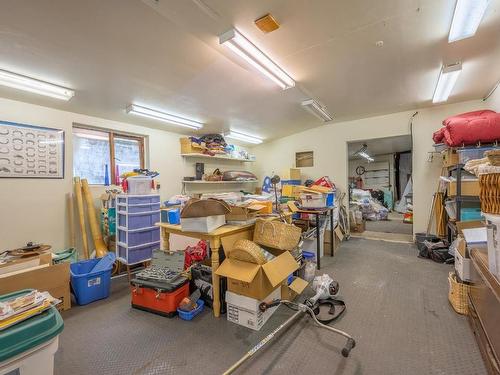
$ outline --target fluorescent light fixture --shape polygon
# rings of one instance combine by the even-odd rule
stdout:
[[[291,77],[260,50],[240,33],[236,29],[232,29],[219,36],[219,43],[226,46],[231,50],[283,89],[287,89],[295,86],[295,82]]]
[[[468,38],[474,36],[484,15],[489,3],[489,0],[457,0],[456,3],[448,40],[449,43]]]
[[[369,162],[373,162],[374,160],[370,155],[363,151],[359,152],[358,151],[358,155],[364,158]]]
[[[15,73],[3,70],[0,70],[0,85],[34,93],[59,99],[68,101],[75,95],[75,91],[70,89],[46,82]]]
[[[446,102],[453,89],[462,69],[461,61],[453,64],[447,65],[442,67],[436,87],[433,96],[432,103],[437,103]]]
[[[127,113],[145,117],[157,120],[171,124],[185,127],[193,129],[201,129],[203,126],[203,124],[199,122],[174,115],[162,112],[133,104],[132,104],[127,107],[126,111]]]
[[[333,117],[331,116],[327,110],[327,108],[321,105],[316,101],[312,99],[308,99],[310,100],[303,101],[301,104],[304,108],[305,109],[320,119],[325,122],[332,121]]]
[[[230,132],[224,134],[225,139],[226,138],[235,139],[241,141],[254,144],[261,144],[264,140],[260,138],[232,130],[228,131]]]

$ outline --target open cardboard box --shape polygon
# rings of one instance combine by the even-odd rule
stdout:
[[[249,205],[239,206],[230,206],[231,211],[226,214],[226,221],[247,221],[256,218],[260,210],[266,209],[267,205],[266,204],[252,203],[247,204]]]
[[[287,285],[286,281],[282,284],[281,291],[281,297],[282,299],[292,301],[300,295],[305,289],[308,285],[309,284],[307,281],[297,277],[295,277],[291,284]]]
[[[47,291],[54,297],[63,301],[58,307],[60,310],[67,310],[71,308],[69,263],[63,263],[52,265],[52,253],[47,253],[33,257],[21,259],[6,263],[0,265],[0,295],[24,289],[36,289],[40,291]]]
[[[289,275],[299,268],[299,265],[290,253],[286,251],[281,254],[270,261],[262,265],[241,261],[236,259],[226,258],[216,271],[216,275],[227,277],[227,286],[228,290],[234,293],[261,300],[265,298],[278,287],[287,279]]]

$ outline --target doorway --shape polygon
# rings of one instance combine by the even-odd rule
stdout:
[[[348,142],[349,212],[352,236],[400,242],[412,242],[413,227],[412,154],[412,143],[410,135],[371,139],[352,142]]]

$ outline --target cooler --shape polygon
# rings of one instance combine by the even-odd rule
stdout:
[[[183,298],[189,297],[189,286],[188,279],[184,277],[180,277],[172,282],[148,281],[134,278],[131,282],[131,301],[132,307],[138,309],[169,317],[175,316],[177,312],[176,310]]]
[[[0,375],[14,374],[19,375],[48,375],[53,374],[54,362],[54,356],[58,348],[58,338],[63,329],[64,324],[61,316],[55,307],[50,307],[49,309],[20,323],[19,323],[0,332]],[[30,290],[23,290],[0,296],[0,301],[21,296],[32,291]]]

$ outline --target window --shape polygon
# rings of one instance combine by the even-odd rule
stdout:
[[[313,151],[308,151],[306,152],[296,152],[296,166],[297,168],[304,167],[312,167],[314,163],[313,162],[314,158],[313,155]]]
[[[88,179],[89,184],[105,184],[107,175],[110,183],[114,183],[116,180],[115,176],[134,169],[140,168],[144,168],[144,138],[112,132],[89,129],[81,127],[73,127],[73,175]]]

